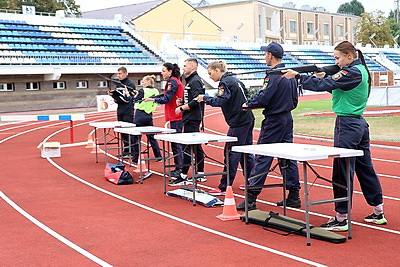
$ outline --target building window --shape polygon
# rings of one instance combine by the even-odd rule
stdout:
[[[292,20],[290,22],[289,20],[290,33],[297,33],[297,25],[296,21]]]
[[[53,89],[65,89],[65,82],[54,82],[53,85]]]
[[[329,24],[323,24],[323,33],[325,36],[329,35]]]
[[[307,34],[314,34],[314,27],[312,22],[307,22],[307,28],[306,30]]]
[[[80,89],[87,88],[88,88],[88,82],[86,81],[77,81],[76,84],[76,88]]]
[[[40,83],[38,82],[29,82],[31,83],[26,83],[26,90],[40,90]]]
[[[337,25],[337,35],[340,36],[344,36],[344,29],[343,25]]]
[[[0,91],[14,91],[14,84],[12,83],[0,83]]]
[[[97,87],[100,88],[108,88],[108,81],[98,81],[97,83]]]
[[[271,31],[272,29],[272,19],[269,17],[267,17],[266,20],[266,30],[267,30]]]

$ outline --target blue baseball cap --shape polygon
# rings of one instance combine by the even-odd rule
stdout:
[[[265,46],[261,46],[260,50],[261,49],[263,51],[270,52],[274,57],[278,58],[282,58],[284,54],[283,48],[282,47],[279,43],[275,42],[271,42],[269,45]]]

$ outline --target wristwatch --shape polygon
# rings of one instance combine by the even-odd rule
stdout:
[[[179,108],[181,111],[185,111],[184,110],[181,105]]]

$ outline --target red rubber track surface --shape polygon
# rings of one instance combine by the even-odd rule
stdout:
[[[222,213],[222,207],[208,208],[180,199],[163,195],[162,176],[154,174],[142,184],[117,186],[104,180],[104,155],[100,154],[99,163],[95,163],[95,156],[84,144],[61,148],[61,158],[42,159],[37,145],[44,140],[59,141],[63,144],[69,143],[69,122],[25,122],[0,125],[1,172],[0,187],[1,194],[0,201],[0,266],[93,266],[97,265],[130,266],[176,266],[181,265],[202,266],[299,266],[307,265],[348,266],[397,266],[399,258],[400,232],[400,144],[393,144],[398,150],[371,148],[375,168],[380,177],[384,193],[385,213],[389,224],[382,226],[371,225],[363,222],[363,218],[372,211],[360,193],[359,183],[355,181],[353,201],[353,238],[342,244],[335,244],[313,239],[310,246],[306,246],[306,237],[295,235],[283,236],[263,230],[260,226],[251,224],[247,225],[239,220],[224,222],[215,217]],[[88,113],[86,121],[75,121],[74,133],[75,143],[86,142],[88,134],[94,129],[87,124],[92,121],[113,121],[117,115],[110,113]],[[264,189],[259,197],[258,209],[283,213],[274,203],[282,199],[282,189]],[[206,132],[212,130],[225,134],[228,128],[218,108],[207,107],[205,120]],[[333,204],[311,206],[311,224],[318,225],[324,223],[333,214]],[[310,201],[332,198],[332,191],[326,182],[318,180],[309,193]],[[330,178],[332,160],[311,161],[313,166],[322,176]],[[205,152],[210,156],[223,160],[223,144],[204,145]],[[236,203],[243,201],[243,192],[237,187],[244,182],[241,170],[237,175],[233,188]],[[220,177],[212,176],[199,187],[207,190],[218,186]],[[304,221],[304,204],[301,209],[289,209],[287,215]],[[12,203],[18,206],[43,225],[38,226],[21,214]],[[162,106],[155,112],[155,126],[163,126]],[[221,171],[221,166],[206,164],[206,172]],[[296,143],[332,144],[295,138]],[[152,171],[162,172],[162,163],[152,163]],[[278,175],[269,175],[267,183],[280,181]],[[47,227],[55,232],[51,236],[43,227]],[[116,163],[116,159],[108,158],[109,162]],[[259,134],[254,131],[254,141]],[[54,238],[58,234],[64,238]]]

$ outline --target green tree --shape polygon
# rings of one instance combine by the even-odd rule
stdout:
[[[361,19],[357,23],[355,27],[356,35],[357,42],[363,43],[364,45],[369,43],[373,45],[376,44],[376,46],[393,45],[394,43],[392,32],[388,20],[384,15],[383,11],[376,11],[370,13],[366,12],[361,15]]]
[[[363,6],[360,2],[356,0],[351,0],[353,1],[345,3],[341,5],[340,5],[337,11],[337,13],[339,13],[352,14],[357,16],[361,16],[361,14],[365,12],[365,10]]]
[[[63,1],[57,0],[0,0],[0,9],[22,10],[22,5],[32,6],[36,6],[35,7],[36,12],[43,12],[54,13],[58,10],[65,10],[67,14],[72,14],[77,16],[81,16],[80,7],[79,5],[76,5],[75,0],[67,0]]]
[[[394,42],[400,45],[400,23],[397,23],[393,17],[389,17],[388,19],[388,23],[392,33],[393,39],[394,37]]]

